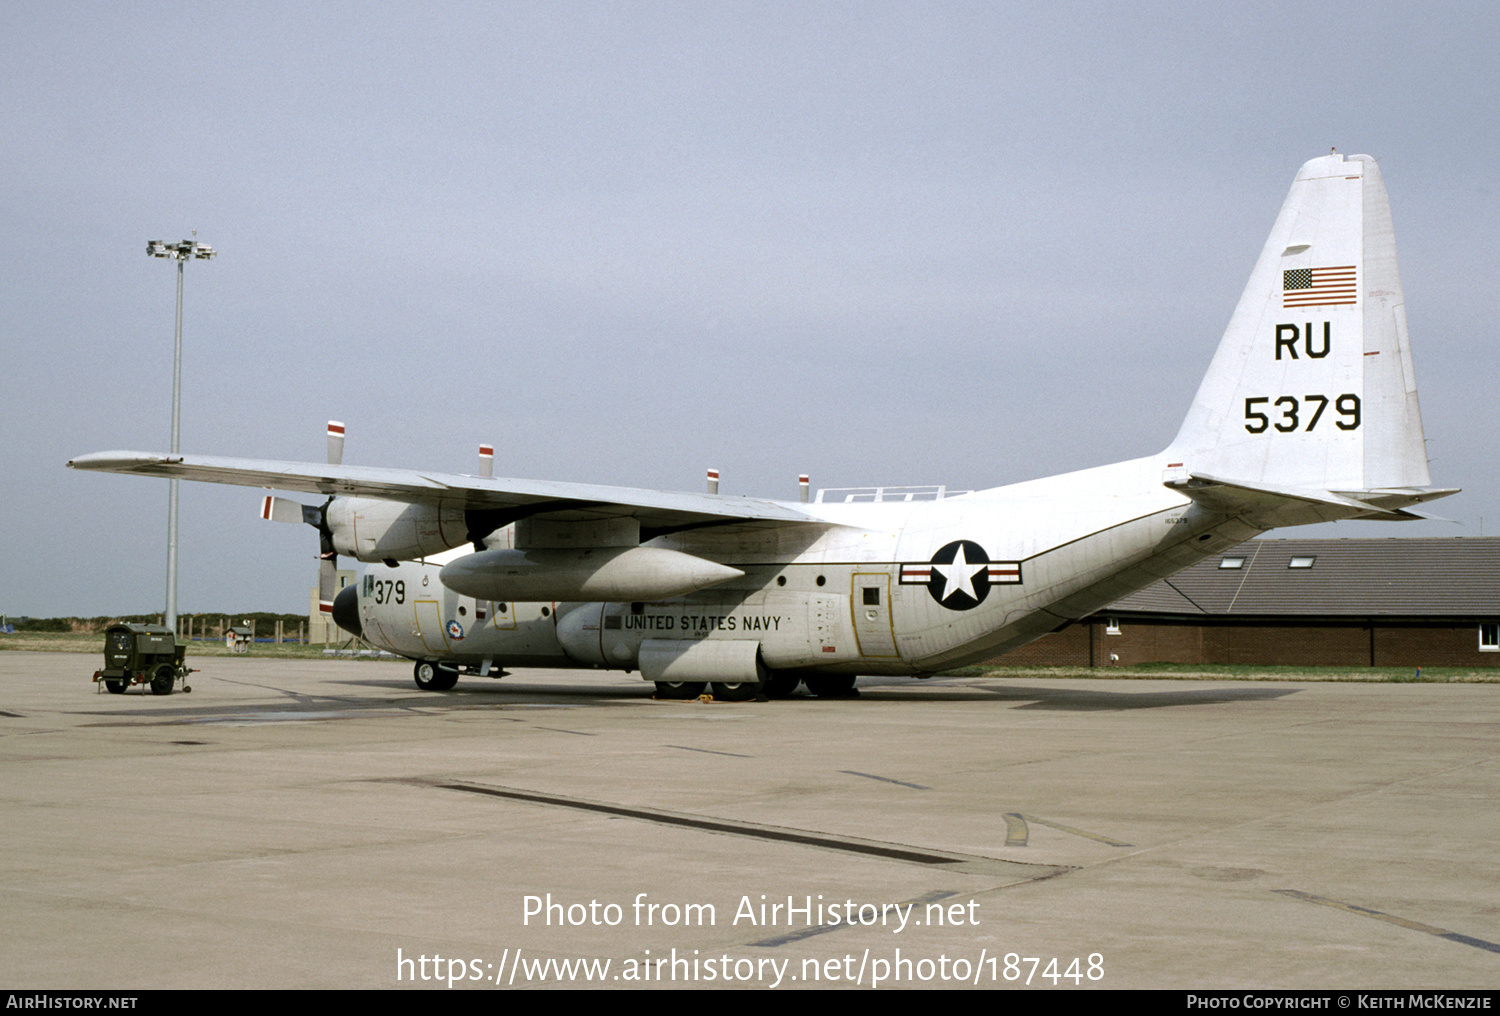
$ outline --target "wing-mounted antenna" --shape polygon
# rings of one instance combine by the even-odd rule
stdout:
[[[329,420],[327,426],[327,456],[329,465],[341,465],[345,435],[345,426],[344,422]]]

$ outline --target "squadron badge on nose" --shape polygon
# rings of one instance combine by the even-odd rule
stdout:
[[[1022,583],[1021,562],[992,562],[983,548],[973,541],[960,540],[947,543],[935,553],[929,562],[901,564],[900,584],[926,585],[932,598],[946,608],[956,610],[972,609],[984,601],[992,585]]]

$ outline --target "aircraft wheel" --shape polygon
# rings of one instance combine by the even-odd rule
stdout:
[[[792,696],[801,682],[801,678],[796,674],[781,672],[774,672],[763,682],[762,687],[767,697],[771,699],[783,699]]]
[[[655,682],[656,693],[655,697],[666,700],[688,700],[697,698],[702,694],[705,688],[705,684],[700,682],[660,682]]]
[[[855,693],[855,677],[844,675],[818,675],[808,677],[804,679],[809,691],[817,697],[838,697],[849,696]]]
[[[754,699],[760,694],[761,686],[760,682],[736,682],[732,683],[720,682],[713,682],[711,686],[714,699],[726,701],[749,701]]]
[[[104,683],[109,694],[123,694],[127,690],[128,684],[128,679],[107,679]]]
[[[150,684],[153,694],[160,695],[171,695],[176,677],[175,669],[171,666],[165,664],[158,667],[153,673]]]
[[[443,667],[435,663],[427,661],[418,661],[414,668],[414,679],[418,688],[425,691],[444,691],[452,689],[456,684],[459,675],[456,669]]]

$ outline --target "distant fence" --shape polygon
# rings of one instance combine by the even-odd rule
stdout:
[[[189,642],[198,642],[223,643],[225,639],[221,636],[205,636],[195,635],[190,638],[182,640]],[[300,640],[294,636],[284,636],[281,640],[281,644],[298,644],[309,645],[313,644],[312,640],[304,639]],[[273,637],[257,637],[252,640],[256,643],[275,644],[277,640]]]

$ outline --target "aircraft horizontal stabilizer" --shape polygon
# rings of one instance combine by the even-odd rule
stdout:
[[[1458,492],[1452,488],[1397,488],[1351,491],[1330,491],[1246,481],[1194,473],[1183,479],[1169,480],[1165,486],[1181,492],[1207,511],[1240,517],[1260,528],[1267,528],[1356,518],[1399,521],[1426,517],[1403,509]]]

